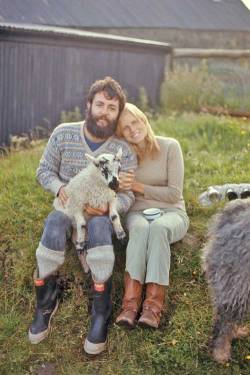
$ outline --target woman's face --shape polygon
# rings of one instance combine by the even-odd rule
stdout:
[[[126,113],[121,117],[120,122],[121,132],[124,138],[130,143],[134,144],[138,144],[143,143],[144,140],[147,134],[147,130],[146,127],[142,121],[138,120],[135,116],[130,113]]]

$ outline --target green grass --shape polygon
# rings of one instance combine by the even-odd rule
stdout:
[[[5,158],[0,159],[0,271],[0,347],[0,375],[35,374],[43,364],[49,363],[55,366],[56,374],[168,374],[249,374],[249,361],[245,357],[250,354],[250,338],[234,342],[232,361],[224,366],[215,364],[210,358],[207,352],[207,346],[211,325],[211,309],[207,286],[200,268],[200,250],[205,242],[207,224],[210,218],[224,203],[208,208],[200,207],[197,201],[198,195],[211,184],[250,182],[250,123],[223,117],[219,118],[207,115],[174,114],[169,117],[160,117],[152,121],[156,133],[177,138],[180,142],[183,150],[185,162],[185,197],[191,222],[190,230],[186,238],[172,247],[171,284],[169,288],[168,307],[162,318],[161,327],[156,331],[151,331],[140,328],[127,332],[113,324],[121,304],[125,254],[123,249],[117,247],[113,294],[114,309],[107,351],[95,359],[90,359],[83,354],[82,345],[89,326],[88,297],[89,278],[83,275],[73,250],[69,248],[65,264],[60,271],[60,279],[65,287],[64,297],[53,322],[53,329],[48,339],[36,346],[31,346],[27,339],[27,331],[33,315],[34,295],[32,276],[35,265],[35,251],[42,232],[43,221],[51,209],[52,196],[44,191],[35,181],[35,172],[43,146],[16,152]]]

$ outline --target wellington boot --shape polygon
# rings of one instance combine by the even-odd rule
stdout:
[[[33,344],[37,344],[46,338],[49,332],[50,328],[50,324],[52,317],[55,313],[58,307],[58,292],[56,280],[56,276],[52,275],[44,279],[34,279],[37,300],[37,304],[33,321],[29,329],[29,335],[28,333],[29,341]]]
[[[93,301],[92,307],[91,324],[88,335],[85,341],[84,346],[84,350],[87,354],[94,355],[99,354],[105,350],[107,341],[108,327],[112,311],[111,293],[112,283],[112,277],[105,282],[106,283],[100,284],[94,284]]]

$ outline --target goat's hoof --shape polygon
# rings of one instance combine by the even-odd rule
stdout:
[[[234,334],[234,338],[238,339],[246,337],[250,335],[250,328],[247,326],[238,326],[240,327],[236,327]]]
[[[81,252],[82,251],[86,250],[85,249],[85,241],[81,242],[76,242],[76,250]]]
[[[231,354],[229,349],[227,348],[214,348],[212,352],[212,356],[215,361],[220,364],[226,364],[231,358]]]
[[[84,256],[79,256],[79,258],[81,265],[83,269],[86,274],[88,273],[90,269],[86,261],[86,257]]]
[[[86,250],[77,250],[77,254],[80,262],[83,269],[86,274],[89,272],[89,267],[86,261],[86,258],[87,254]]]
[[[126,233],[124,231],[120,231],[116,233],[117,238],[118,240],[122,240],[126,238]]]

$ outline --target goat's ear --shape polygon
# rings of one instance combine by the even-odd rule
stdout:
[[[119,160],[121,160],[122,154],[122,148],[121,146],[118,150],[117,155],[116,153],[116,158]]]
[[[87,160],[93,163],[97,162],[96,161],[94,157],[86,153],[85,156]]]

